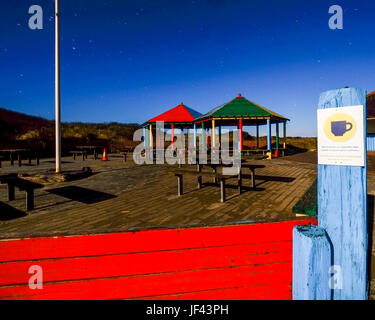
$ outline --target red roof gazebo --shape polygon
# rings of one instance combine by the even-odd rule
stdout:
[[[198,117],[202,115],[202,114],[186,106],[181,102],[180,105],[177,106],[151,119],[147,121],[147,124],[152,124],[158,122],[158,121],[163,122],[166,124],[193,124],[193,121]]]
[[[152,125],[158,122],[162,122],[171,128],[172,142],[173,146],[173,141],[175,125],[179,126],[182,131],[187,128],[187,129],[191,128],[195,126],[194,120],[202,115],[202,114],[193,109],[186,106],[181,102],[179,105],[161,114],[149,120],[143,124],[144,130],[148,125],[149,129],[149,137],[144,132],[145,140],[145,146],[147,145],[152,146]]]

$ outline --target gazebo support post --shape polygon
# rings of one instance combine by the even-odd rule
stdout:
[[[152,151],[153,144],[153,140],[152,129],[152,124],[150,124],[149,127],[149,146]]]
[[[206,128],[206,144],[207,150],[209,148],[210,144],[209,137],[209,132],[210,134],[209,129],[210,128]]]
[[[256,128],[256,148],[259,149],[259,126],[257,123]]]
[[[149,124],[148,140],[149,154],[150,159],[154,158],[153,157],[153,141],[152,128],[152,124]]]
[[[219,123],[219,148],[221,148],[221,142],[222,144],[221,137],[221,120]]]
[[[146,127],[143,127],[143,142],[145,149],[147,145]]]
[[[242,123],[242,119],[239,119],[239,140],[240,138],[239,143],[239,148],[242,153],[243,150],[243,135],[242,128],[243,130]]]
[[[157,135],[157,146],[159,150],[161,146],[161,137],[160,139],[161,130],[157,131],[160,133],[158,134]]]
[[[284,121],[283,124],[283,136],[284,140],[283,138],[284,142],[283,140],[284,146],[285,149],[286,147],[286,141],[287,143],[286,139],[287,141],[286,134],[286,121]]]
[[[201,140],[202,144],[202,152],[205,148],[205,131],[204,122],[201,123],[202,137],[202,142]]]
[[[211,133],[212,145],[214,149],[216,146],[216,140],[215,135],[216,137],[215,130],[215,121],[216,120],[212,119],[212,135]]]
[[[181,153],[184,153],[185,151],[185,144],[184,129],[182,125],[181,130]]]
[[[172,148],[174,151],[174,125],[172,122],[171,127],[171,134]]]
[[[276,123],[276,150],[279,151],[279,123]]]
[[[194,123],[193,127],[194,139],[194,143],[193,141],[194,145],[194,149],[196,150],[197,144],[196,142],[197,138],[197,131],[196,124]]]
[[[270,119],[267,119],[267,147],[268,151],[269,151],[273,150],[271,148],[271,123]]]

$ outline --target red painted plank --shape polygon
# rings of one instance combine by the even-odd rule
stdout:
[[[279,263],[256,266],[251,266],[217,269],[198,271],[192,271],[131,277],[102,279],[87,281],[76,281],[57,283],[49,283],[45,284],[42,290],[32,290],[25,286],[18,286],[0,287],[0,297],[4,299],[73,299],[128,299],[193,292],[197,291],[248,286],[269,285],[276,285],[280,284],[291,283],[291,262]]]
[[[0,240],[0,261],[16,261],[38,259],[73,257],[101,255],[157,251],[233,245],[292,240],[292,230],[294,226],[300,224],[317,223],[316,218],[303,218],[280,222],[213,227],[181,229],[154,230],[97,235],[87,235],[64,237],[50,237],[26,239]]]
[[[19,284],[27,284],[31,276],[28,272],[29,267],[35,264],[43,268],[43,282],[51,282],[69,280],[102,278],[171,272],[229,267],[292,261],[292,241],[285,242],[263,243],[258,244],[224,247],[219,247],[145,253],[100,256],[76,258],[54,259],[35,261],[25,261],[0,263],[0,285]]]
[[[139,299],[146,300],[290,300],[292,297],[292,289],[290,283],[286,282],[287,283],[275,284],[270,284],[254,286],[230,288],[221,289],[215,290],[186,293],[175,295],[154,296]]]
[[[233,296],[245,299],[261,298],[266,299],[289,299],[292,274],[292,231],[294,226],[298,224],[316,223],[316,219],[307,219],[303,218],[284,222],[200,228],[165,230],[153,230],[100,235],[93,235],[0,241],[0,298],[52,299],[129,299],[151,297],[183,297],[195,299],[222,299]],[[27,285],[8,285],[12,284],[26,284],[31,275],[27,273],[29,266],[35,264],[42,266],[44,273],[44,290],[30,290]]]

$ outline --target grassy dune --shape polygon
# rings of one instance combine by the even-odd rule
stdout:
[[[0,108],[0,149],[9,148],[29,148],[37,151],[43,155],[53,155],[54,149],[54,138],[55,132],[54,121],[47,120],[42,118],[19,113]],[[63,153],[67,154],[78,145],[93,145],[102,146],[108,148],[110,152],[115,152],[129,146],[136,146],[139,142],[133,142],[133,133],[141,127],[137,124],[104,123],[100,124],[72,123],[62,123],[62,139]],[[316,149],[316,138],[287,137],[287,147],[302,150],[312,150]],[[243,139],[245,148],[256,148],[256,138],[245,132]],[[260,137],[260,147],[266,147],[267,141],[266,137]],[[283,146],[284,140],[280,137],[280,145]],[[272,137],[272,144],[275,145],[275,137]]]

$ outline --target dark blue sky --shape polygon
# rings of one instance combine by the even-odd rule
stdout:
[[[142,122],[182,102],[188,106],[203,113],[234,98],[238,93],[291,119],[288,134],[307,136],[316,135],[316,111],[319,94],[323,91],[344,86],[360,87],[370,91],[375,90],[375,1],[275,1],[197,0],[193,1],[125,0],[60,0],[61,13],[62,121],[103,122]],[[54,1],[40,0],[2,1],[0,8],[0,107],[54,119]],[[44,13],[44,30],[30,30],[28,26],[28,8],[35,3],[43,7]],[[328,26],[329,17],[328,8],[336,3],[344,8],[344,30],[330,30]]]

